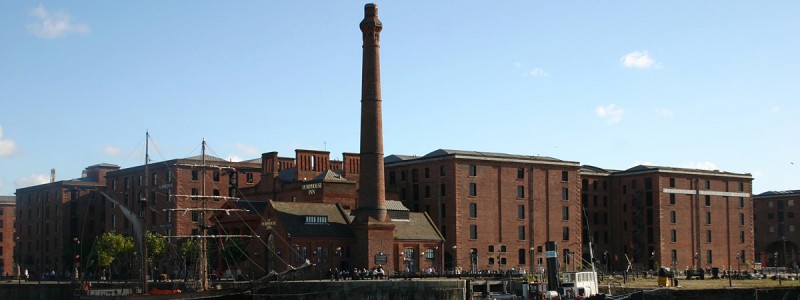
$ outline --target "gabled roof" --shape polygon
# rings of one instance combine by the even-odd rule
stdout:
[[[348,220],[346,220],[342,210],[335,204],[291,202],[280,202],[270,200],[270,205],[274,208],[274,212],[281,225],[291,235],[297,237],[355,237],[351,229],[350,230]],[[305,224],[305,216],[326,216],[328,224]]]
[[[410,160],[414,159],[419,158],[418,156],[402,155],[393,154],[388,156],[384,158],[384,163],[391,163],[401,161]]]
[[[637,165],[626,170],[614,172],[614,175],[628,175],[631,173],[646,173],[653,172],[668,173],[691,174],[696,175],[719,176],[729,177],[752,178],[752,175],[748,173],[736,173],[717,170],[692,169],[688,168],[683,168],[647,165]]]
[[[787,196],[800,196],[800,190],[787,190],[785,191],[769,191],[761,193],[755,196],[756,197],[766,197]]]
[[[460,159],[469,159],[508,162],[515,162],[549,164],[577,166],[578,162],[565,161],[546,156],[541,156],[521,155],[502,153],[474,151],[443,149],[438,149],[421,157],[402,155],[390,155],[384,159],[384,163],[390,164],[416,161],[423,160],[440,159],[446,157],[450,157]]]
[[[214,161],[225,162],[229,162],[228,160],[221,158],[209,155],[206,155],[205,160],[208,161]],[[186,160],[192,160],[201,161],[203,160],[203,156],[201,155],[195,155],[197,156],[193,156],[184,158]]]
[[[247,163],[260,164],[262,163],[262,159],[260,157],[258,158],[247,160],[242,161],[240,162]]]
[[[409,220],[405,221],[395,220],[391,222],[395,224],[394,238],[400,240],[434,240],[439,241],[444,240],[434,224],[428,217],[426,213],[418,212],[411,212],[409,215]]]
[[[343,176],[335,171],[329,169],[323,172],[319,175],[314,178],[313,177],[313,181],[329,182],[348,182],[348,180]]]
[[[425,155],[424,157],[434,157],[452,155],[462,155],[483,157],[487,157],[515,159],[537,160],[562,161],[553,157],[541,156],[537,156],[521,155],[501,153],[488,152],[472,151],[458,150],[444,149],[439,149]]]
[[[391,200],[386,200],[385,204],[388,211],[405,211],[407,212],[410,211],[407,207],[405,207],[401,201]]]

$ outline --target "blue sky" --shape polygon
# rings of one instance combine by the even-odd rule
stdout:
[[[389,1],[377,2],[384,27],[381,43],[385,154],[423,155],[439,148],[550,156],[611,169],[624,169],[640,164],[711,169],[754,174],[754,191],[800,189],[800,17],[799,1]],[[143,164],[144,132],[149,130],[156,144],[150,157],[157,161],[197,155],[205,137],[213,155],[233,159],[251,159],[271,150],[292,158],[295,148],[329,150],[333,159],[358,150],[361,58],[360,23],[365,1],[1,1],[0,6],[0,195],[13,195],[16,188],[47,182],[51,168],[57,169],[57,180],[77,178],[85,167],[102,162],[128,167]]]

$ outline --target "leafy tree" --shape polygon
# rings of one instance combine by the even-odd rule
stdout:
[[[227,246],[223,246],[221,250],[221,254],[223,258],[227,261],[232,262],[239,262],[244,260],[247,258],[247,254],[244,249],[245,249],[246,245],[244,241],[233,241],[232,245]]]
[[[101,266],[110,266],[121,254],[129,252],[133,249],[134,246],[132,237],[126,237],[116,233],[110,232],[106,232],[98,239],[96,247],[97,251],[98,263]]]
[[[151,261],[155,260],[160,259],[164,256],[166,248],[165,238],[161,234],[153,232],[146,232],[145,234],[147,245],[148,259]]]
[[[200,245],[199,241],[189,239],[185,241],[180,248],[182,257],[189,262],[191,262],[197,259],[200,253]]]

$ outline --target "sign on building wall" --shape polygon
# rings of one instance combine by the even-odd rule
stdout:
[[[387,264],[388,260],[388,258],[387,254],[383,252],[380,252],[375,255],[375,264],[382,265],[383,265]]]

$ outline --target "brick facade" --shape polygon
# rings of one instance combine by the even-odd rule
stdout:
[[[755,261],[765,267],[792,267],[798,264],[800,237],[798,233],[800,229],[800,190],[791,190],[789,191],[771,191],[762,193],[754,197],[754,213],[753,217],[755,225],[755,248],[756,256]]]
[[[708,269],[717,267],[723,270],[735,269],[754,261],[752,212],[752,177],[748,174],[663,167],[639,166],[623,171],[608,171],[585,165],[582,171],[582,196],[589,230],[596,241],[594,257],[599,259],[601,267],[613,270],[623,270],[628,264],[625,255],[630,259],[634,268],[640,270],[654,269],[658,266],[667,266],[681,270],[696,268]],[[584,246],[584,256],[588,256],[588,242]]]
[[[60,275],[73,271],[75,265],[80,265],[80,261],[73,258],[80,252],[84,258],[90,251],[95,237],[103,233],[105,217],[106,203],[97,191],[105,185],[105,174],[120,168],[116,165],[98,164],[87,168],[83,177],[78,179],[53,182],[35,186],[17,189],[16,228],[19,237],[17,250],[20,254],[22,270],[28,270],[31,276],[38,276],[43,272],[54,271]]]
[[[15,269],[17,254],[15,246],[15,230],[14,226],[15,222],[15,214],[16,200],[14,196],[0,196],[0,276],[10,276],[15,275],[16,270]]]
[[[567,253],[580,252],[581,240],[579,177],[577,163],[541,157],[445,150],[438,150],[422,157],[414,157],[393,155],[387,158],[387,198],[400,200],[413,211],[423,211],[428,213],[446,238],[444,253],[446,269],[453,270],[457,268],[465,271],[522,269],[539,271],[544,265],[544,241],[554,241]],[[564,260],[566,267],[572,267],[572,260]]]

